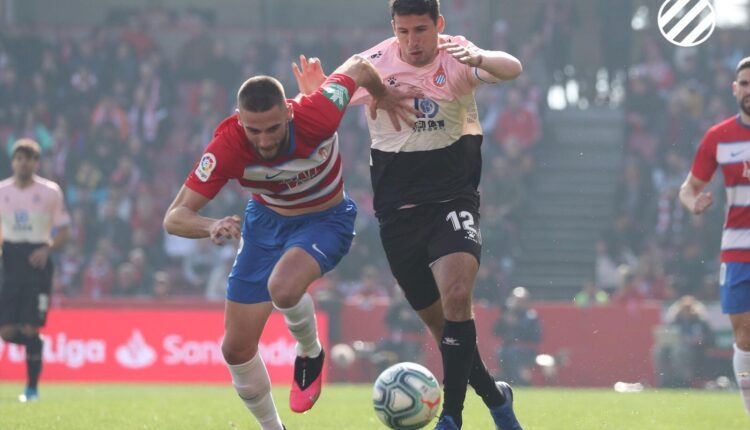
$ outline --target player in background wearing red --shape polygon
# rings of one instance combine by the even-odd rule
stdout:
[[[190,238],[209,238],[218,245],[231,238],[240,238],[239,250],[228,281],[225,312],[225,333],[222,348],[236,391],[264,430],[280,430],[284,428],[273,401],[268,373],[258,349],[259,339],[267,319],[274,308],[282,313],[291,333],[298,342],[290,401],[293,412],[303,412],[311,408],[320,395],[324,354],[318,336],[313,303],[306,290],[310,283],[332,269],[348,251],[354,235],[355,205],[344,193],[337,129],[351,96],[358,87],[364,87],[373,97],[372,110],[385,109],[393,118],[411,113],[413,109],[400,105],[406,95],[385,87],[372,65],[361,56],[353,56],[337,69],[322,85],[311,88],[301,79],[309,94],[286,100],[283,87],[276,79],[266,76],[256,76],[247,80],[238,91],[237,112],[219,125],[212,140],[165,215],[164,225],[168,233]],[[238,215],[215,219],[201,216],[199,212],[231,178],[254,193],[245,210],[244,223]],[[301,56],[302,70],[294,69],[300,76],[309,68],[320,67],[316,59],[309,64]]]
[[[723,313],[729,314],[735,339],[733,359],[734,371],[746,411],[750,415],[750,57],[746,57],[739,62],[736,68],[736,78],[731,87],[739,107],[739,113],[711,127],[706,133],[697,150],[691,170],[681,188],[679,195],[681,203],[694,214],[701,214],[713,204],[712,193],[704,191],[719,166],[723,174],[727,200],[727,209],[721,244],[720,295]]]
[[[443,409],[436,429],[459,429],[462,425],[462,413],[468,382],[487,405],[498,430],[521,430],[513,409],[513,392],[506,382],[496,383],[485,367],[476,345],[476,331],[472,308],[472,293],[481,255],[481,233],[479,229],[479,199],[478,186],[481,173],[481,154],[482,132],[474,95],[477,86],[515,79],[522,71],[520,61],[505,52],[481,50],[462,36],[444,36],[445,18],[439,13],[439,0],[390,0],[394,36],[360,54],[370,60],[390,87],[417,90],[422,94],[412,99],[417,116],[409,118],[407,127],[397,129],[384,118],[367,118],[371,137],[371,174],[376,215],[379,221],[381,239],[392,271],[410,304],[417,312],[440,345],[444,375],[444,398]],[[360,91],[353,96],[351,104],[366,103],[370,96]]]
[[[40,167],[41,150],[38,143],[29,139],[21,139],[14,143],[11,151],[13,176],[0,182],[0,238],[2,242],[3,280],[0,296],[0,336],[4,341],[26,346],[27,383],[24,393],[18,397],[21,402],[35,401],[39,399],[38,384],[43,362],[43,340],[38,330],[46,324],[52,286],[53,266],[49,253],[62,248],[69,237],[70,217],[65,208],[62,190],[57,183],[35,175]]]

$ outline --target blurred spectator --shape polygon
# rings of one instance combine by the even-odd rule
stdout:
[[[377,354],[374,358],[379,372],[398,362],[405,361],[421,362],[424,330],[424,325],[399,290],[390,306],[385,316],[385,323],[388,330],[386,334],[376,347]]]
[[[505,307],[494,327],[494,334],[502,338],[502,345],[498,352],[498,360],[500,368],[499,379],[518,385],[530,385],[535,361],[542,335],[542,328],[536,311],[532,309],[529,292],[524,287],[515,287],[506,301]]]
[[[583,308],[609,304],[609,296],[606,291],[601,290],[592,280],[585,282],[581,291],[576,294],[573,300],[575,305]]]
[[[131,297],[139,295],[142,293],[141,287],[142,286],[137,277],[135,266],[129,262],[124,262],[117,268],[116,281],[112,293],[113,296],[122,297]]]
[[[153,286],[153,297],[159,299],[163,299],[169,297],[171,293],[172,287],[171,280],[171,276],[165,271],[159,271],[154,273]]]
[[[115,278],[113,268],[104,251],[98,250],[93,255],[86,267],[83,273],[82,292],[82,296],[97,299],[107,295],[111,294]]]
[[[707,317],[704,305],[693,297],[688,295],[682,297],[670,306],[665,317],[665,324],[655,331],[656,344],[654,352],[657,375],[660,387],[691,387],[696,378],[707,365],[706,351],[714,345],[714,334],[707,321]]]
[[[630,310],[637,310],[643,304],[647,297],[640,291],[639,287],[637,275],[631,267],[626,265],[622,265],[618,267],[619,281],[619,286],[612,296],[612,303],[616,305],[626,307]]]

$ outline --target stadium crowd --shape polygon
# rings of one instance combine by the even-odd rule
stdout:
[[[166,206],[223,118],[233,113],[235,90],[245,77],[261,73],[279,77],[290,92],[297,90],[290,64],[298,53],[320,57],[328,70],[369,43],[363,32],[353,31],[350,37],[313,44],[303,31],[293,34],[274,28],[277,38],[249,37],[241,57],[229,55],[224,35],[215,33],[213,19],[196,10],[179,11],[154,8],[132,13],[111,13],[99,27],[42,34],[27,26],[0,30],[0,141],[6,144],[0,155],[0,177],[10,176],[8,150],[16,139],[29,136],[43,147],[41,175],[61,183],[73,221],[73,240],[57,258],[55,293],[65,297],[158,296],[191,295],[221,301],[226,277],[234,258],[234,245],[217,248],[204,241],[187,240],[165,235],[160,223]],[[727,84],[742,53],[736,48],[737,33],[720,29],[715,36],[720,43],[678,50],[656,36],[639,42],[635,61],[627,70],[625,165],[614,201],[616,217],[596,245],[596,275],[593,286],[614,293],[620,284],[619,266],[628,265],[635,274],[635,299],[674,299],[688,293],[706,301],[717,298],[715,264],[693,264],[717,259],[722,215],[719,204],[705,216],[690,216],[675,197],[706,127],[737,110]],[[506,282],[512,270],[518,231],[538,143],[542,138],[546,91],[562,65],[550,53],[565,36],[568,27],[550,17],[562,16],[571,22],[578,18],[568,2],[559,2],[557,12],[540,9],[536,23],[546,31],[522,41],[512,40],[505,22],[499,20],[493,27],[490,47],[518,53],[526,72],[513,84],[484,88],[477,95],[485,135],[482,228],[487,257],[479,270],[476,297],[502,304],[510,286]],[[369,181],[368,156],[369,138],[362,112],[354,108],[340,127],[347,191],[360,205],[355,244],[340,268],[317,286],[321,296],[356,301],[390,301],[395,292],[378,239]],[[207,207],[212,215],[242,212],[249,196],[236,184]],[[178,49],[169,48],[176,33],[182,42]]]
[[[223,300],[226,278],[234,258],[236,243],[219,249],[206,240],[187,240],[164,234],[162,220],[166,206],[209,141],[218,122],[235,111],[234,91],[245,78],[260,73],[279,77],[290,92],[297,92],[291,66],[298,53],[320,57],[327,71],[368,43],[362,36],[313,44],[304,34],[273,30],[281,36],[272,46],[266,39],[249,37],[241,58],[229,55],[222,34],[216,35],[211,17],[194,10],[176,11],[156,8],[134,13],[111,13],[99,27],[39,33],[28,25],[0,30],[0,141],[6,144],[0,155],[0,177],[10,176],[9,149],[16,139],[29,136],[43,147],[41,175],[61,184],[72,219],[72,241],[56,258],[55,295],[63,298],[203,296],[211,300]],[[539,108],[542,91],[530,73],[513,85],[479,93],[485,131],[485,168],[483,226],[485,247],[493,252],[482,267],[477,295],[492,300],[513,262],[512,238],[518,222],[523,189],[533,164],[533,149],[541,136]],[[395,291],[378,238],[369,178],[369,135],[360,109],[348,115],[340,129],[347,191],[359,204],[356,244],[335,274],[319,282],[319,294],[365,303],[369,300],[389,300]],[[211,215],[242,214],[249,195],[236,184],[221,194],[206,209]],[[531,63],[540,42],[534,40],[522,48],[522,60]],[[497,25],[493,48],[503,48],[505,29]],[[165,48],[176,33],[182,42],[178,50]]]

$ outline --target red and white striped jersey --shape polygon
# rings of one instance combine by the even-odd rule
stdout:
[[[691,171],[693,176],[708,183],[719,165],[724,177],[727,198],[726,217],[722,236],[721,262],[750,262],[750,125],[741,122],[739,114],[718,123],[707,131],[697,151]]]
[[[288,100],[293,106],[294,118],[289,124],[290,146],[287,153],[281,154],[274,160],[264,160],[247,139],[236,115],[226,118],[217,128],[213,138],[193,170],[185,181],[186,186],[211,200],[230,179],[235,179],[253,193],[253,199],[265,205],[290,209],[310,207],[324,203],[335,197],[344,186],[338,140],[336,132],[356,85],[350,77],[342,74],[332,74],[314,94],[300,96],[296,99]]]

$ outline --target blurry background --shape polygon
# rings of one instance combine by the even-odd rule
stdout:
[[[696,218],[681,208],[676,197],[704,131],[712,124],[738,112],[730,89],[736,63],[748,53],[749,0],[715,0],[718,27],[707,42],[696,48],[678,48],[664,40],[655,24],[660,2],[635,0],[552,0],[546,1],[442,0],[448,34],[463,34],[483,48],[509,51],[524,63],[524,74],[512,83],[480,88],[477,95],[485,138],[482,195],[483,258],[475,292],[482,348],[492,370],[504,376],[515,365],[522,383],[598,385],[625,378],[665,384],[699,384],[731,371],[729,322],[718,311],[718,253],[723,215],[721,200],[705,215]],[[58,309],[185,309],[219,309],[237,243],[223,247],[166,235],[161,226],[163,214],[221,120],[233,113],[235,88],[251,74],[270,74],[282,80],[291,98],[297,91],[290,65],[301,54],[320,57],[328,73],[348,57],[391,35],[387,1],[215,0],[209,6],[189,0],[0,0],[0,177],[10,176],[9,148],[16,139],[29,136],[43,146],[41,175],[61,183],[73,221],[73,240],[56,258],[53,306]],[[409,358],[431,345],[401,297],[384,258],[372,209],[368,164],[369,136],[361,110],[351,108],[340,129],[347,190],[360,206],[355,245],[336,270],[311,287],[320,308],[329,315],[329,344],[345,343],[359,360],[351,364],[346,351],[332,378],[364,381],[383,363]],[[704,340],[672,335],[673,315],[665,310],[685,295],[694,296],[700,305],[694,313],[711,328]],[[250,195],[231,183],[206,209],[210,216],[241,214]],[[671,381],[660,363],[685,354],[699,354],[687,364],[694,373]],[[525,351],[504,358],[514,344]],[[682,353],[685,342],[701,351]]]

